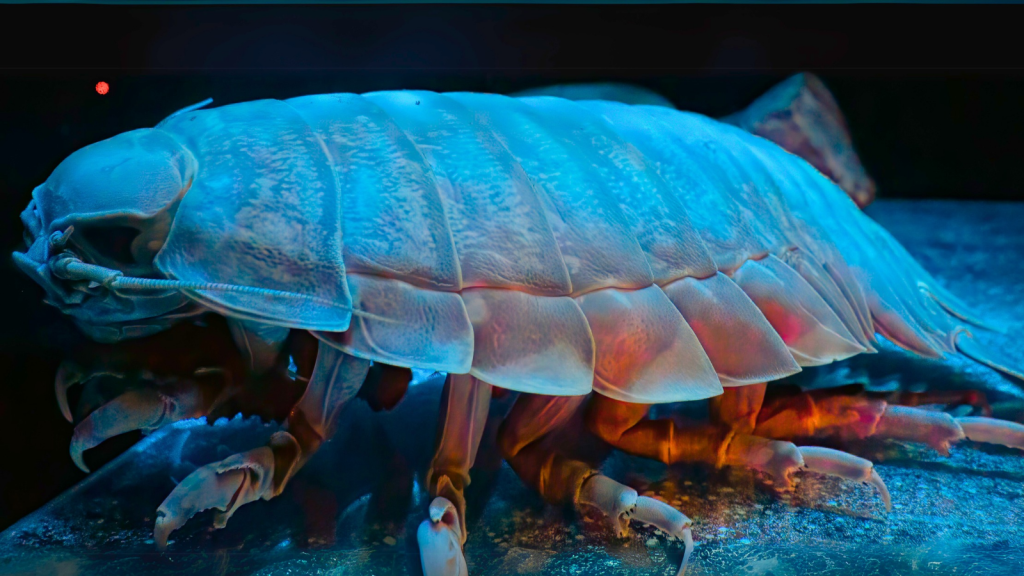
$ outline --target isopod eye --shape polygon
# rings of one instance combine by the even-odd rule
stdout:
[[[132,264],[136,262],[132,252],[132,243],[140,233],[138,229],[127,226],[112,226],[110,227],[93,227],[85,228],[81,233],[82,237],[91,247],[93,252],[101,257],[112,261],[123,266]]]

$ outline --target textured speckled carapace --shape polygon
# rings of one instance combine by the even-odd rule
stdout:
[[[31,246],[16,262],[48,289],[51,299],[89,330],[113,340],[158,329],[191,305],[256,325],[305,329],[351,355],[395,365],[471,374],[498,387],[554,395],[575,395],[592,391],[629,402],[671,402],[712,397],[725,387],[765,381],[871,349],[876,331],[917,352],[934,355],[963,348],[967,312],[831,181],[801,158],[729,124],[665,107],[555,98],[402,91],[365,94],[333,94],[182,110],[151,129],[135,130],[85,148],[60,165],[23,214]]]

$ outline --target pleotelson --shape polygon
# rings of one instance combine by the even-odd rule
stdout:
[[[596,391],[624,401],[652,403],[707,398],[727,387],[769,380],[866,350],[874,332],[866,298],[830,232],[814,223],[815,204],[804,197],[834,190],[794,191],[786,188],[809,185],[805,162],[758,138],[700,116],[657,107],[464,93],[409,92],[307,96],[282,102],[262,101],[193,112],[160,125],[188,146],[201,166],[196,186],[186,196],[159,263],[170,275],[192,281],[228,282],[231,266],[249,271],[244,280],[295,298],[217,300],[205,292],[192,295],[229,315],[314,331],[321,339],[353,355],[393,364],[472,374],[495,385],[521,391],[565,395]],[[249,244],[224,264],[209,249],[226,238]],[[197,237],[212,222],[219,227],[217,242]],[[858,250],[864,233],[853,232],[845,250]],[[245,119],[258,141],[245,140],[240,119]],[[302,206],[282,203],[280,196],[294,197]],[[262,225],[260,215],[276,222],[272,230]],[[348,326],[341,310],[353,310]]]

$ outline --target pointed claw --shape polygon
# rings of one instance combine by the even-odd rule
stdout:
[[[83,381],[83,372],[79,366],[69,361],[65,361],[60,364],[55,380],[55,392],[61,412],[65,419],[69,422],[73,422],[73,417],[67,399],[67,392],[70,387]]]
[[[85,449],[93,447],[91,446],[86,446],[84,442],[79,439],[76,427],[76,434],[73,436],[70,448],[70,456],[76,466],[86,474],[91,473],[89,467],[85,464],[83,454]]]
[[[159,549],[165,549],[170,534],[182,526],[194,515],[204,510],[215,508],[222,512],[215,517],[215,528],[222,528],[238,507],[261,498],[268,499],[273,495],[272,484],[274,473],[274,455],[271,448],[264,446],[244,453],[231,456],[224,460],[206,465],[194,471],[177,486],[158,508],[154,531],[154,541]]]
[[[631,519],[654,526],[667,534],[678,538],[682,538],[682,531],[691,525],[691,520],[678,510],[667,504],[656,499],[644,496],[638,496],[635,506],[631,514]]]
[[[87,376],[79,365],[69,361],[61,362],[55,380],[55,394],[62,414],[68,422],[73,422],[74,418],[70,408],[67,396],[69,388],[77,384],[92,384],[96,378],[103,377],[125,378],[124,374],[116,371],[106,370],[93,370]]]
[[[685,548],[683,559],[677,572],[677,576],[684,576],[693,547],[691,528],[692,521],[680,511],[665,503],[655,499],[644,496],[639,496],[636,501],[636,506],[632,514],[632,519],[644,523],[652,525],[669,535],[684,541]]]
[[[428,515],[431,521],[437,523],[442,522],[457,529],[459,528],[458,515],[454,504],[444,497],[436,497],[431,503],[428,508]]]
[[[578,502],[596,508],[605,514],[613,522],[617,537],[625,537],[628,533],[629,515],[634,509],[639,497],[636,491],[613,480],[601,474],[595,474],[585,481],[580,491]]]
[[[635,490],[600,474],[595,474],[585,481],[580,491],[577,503],[595,507],[600,510],[614,522],[618,537],[627,536],[629,521],[633,520],[653,526],[671,536],[683,540],[685,548],[683,559],[676,576],[684,576],[693,547],[690,519],[681,512],[665,503],[650,497],[639,496]]]
[[[83,453],[110,438],[132,430],[147,428],[162,419],[165,411],[163,401],[154,390],[133,390],[125,393],[109,403],[92,412],[88,417],[76,426],[70,446],[70,454],[77,466],[85,472],[90,472],[83,459]]]
[[[869,484],[877,489],[888,513],[891,510],[891,498],[887,488],[870,461],[844,452],[822,447],[798,447],[804,462],[804,468],[816,472],[861,482]]]
[[[678,570],[676,576],[684,576],[694,546],[690,527],[688,527],[683,531],[684,549],[684,555]]]
[[[432,501],[428,509],[429,519],[422,522],[417,531],[417,540],[421,556],[421,566],[425,576],[468,576],[468,569],[461,548],[461,530],[458,513],[454,504],[446,498],[438,496]]]
[[[1013,448],[1024,450],[1024,425],[1014,422],[984,417],[960,417],[955,420],[963,430],[965,437],[971,441],[1002,445]]]
[[[201,395],[197,389],[187,386],[180,386],[165,394],[152,389],[130,390],[94,411],[84,420],[76,426],[70,447],[71,457],[79,468],[88,473],[89,469],[84,462],[82,454],[106,440],[123,433],[135,430],[151,431],[169,423],[198,415],[201,405]]]
[[[891,496],[884,482],[878,474],[876,470],[872,469],[870,476],[866,483],[874,487],[879,493],[887,512],[891,512]]]

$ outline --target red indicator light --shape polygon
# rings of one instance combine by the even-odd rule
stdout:
[[[101,95],[106,95],[109,91],[109,86],[106,82],[102,82],[97,83],[95,87],[96,92]]]

